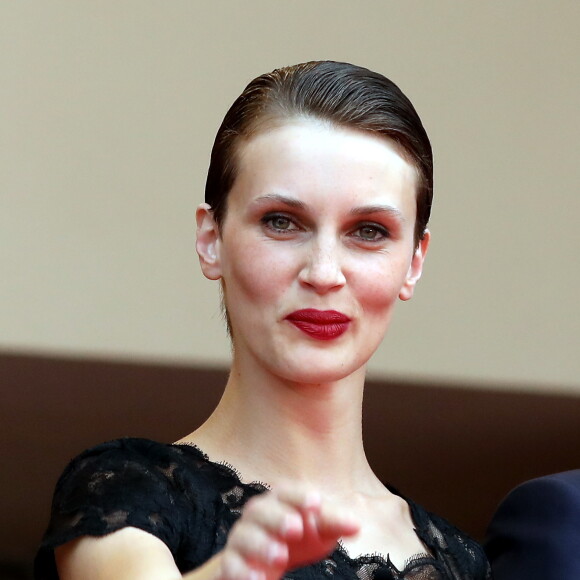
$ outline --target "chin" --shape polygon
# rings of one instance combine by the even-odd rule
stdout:
[[[281,377],[294,383],[309,384],[316,385],[333,383],[344,379],[360,371],[364,372],[366,364],[352,364],[345,363],[341,365],[337,365],[337,359],[340,360],[339,357],[332,357],[332,360],[325,361],[318,356],[317,360],[308,361],[304,360],[297,364],[296,363],[288,365],[279,373]]]

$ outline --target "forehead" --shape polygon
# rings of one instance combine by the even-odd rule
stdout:
[[[240,143],[237,155],[237,176],[229,196],[236,197],[238,202],[248,201],[252,195],[263,194],[268,188],[285,189],[304,195],[325,192],[334,197],[342,191],[354,198],[363,195],[411,197],[414,202],[417,186],[417,172],[414,165],[408,161],[398,145],[386,137],[349,128],[332,126],[326,122],[308,119],[294,119],[268,128]]]

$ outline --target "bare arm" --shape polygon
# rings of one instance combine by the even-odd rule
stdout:
[[[128,527],[103,537],[83,537],[68,543],[56,550],[56,558],[60,580],[106,580],[110,579],[125,580],[177,580],[183,578],[190,580],[213,580],[219,578],[219,556],[214,557],[201,567],[192,572],[182,576],[176,565],[172,555],[167,546],[155,536],[136,528]]]
[[[183,576],[186,580],[279,580],[287,570],[321,559],[332,550],[341,536],[355,534],[360,527],[352,519],[321,499],[319,495],[305,490],[289,489],[268,493],[250,500],[244,510],[243,515],[233,528],[224,550],[197,569]],[[168,547],[156,537],[139,529],[128,527],[103,537],[83,537],[68,543],[55,551],[60,580],[179,580],[182,576]]]
[[[60,580],[73,580],[83,578],[87,580],[100,580],[108,578],[121,578],[128,580],[174,580],[182,577],[167,546],[155,536],[136,528],[128,527],[103,537],[95,537],[83,536],[56,549],[55,556]]]

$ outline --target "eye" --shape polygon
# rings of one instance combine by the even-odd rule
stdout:
[[[377,224],[362,224],[354,231],[354,235],[360,239],[364,241],[371,242],[378,242],[390,237],[387,229]]]
[[[298,230],[296,223],[289,217],[283,214],[268,214],[262,218],[262,222],[267,227],[275,232],[285,232]]]

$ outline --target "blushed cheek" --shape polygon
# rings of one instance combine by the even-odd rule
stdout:
[[[402,282],[398,276],[393,276],[393,272],[378,268],[367,270],[367,275],[359,282],[357,294],[360,302],[363,306],[365,310],[379,316],[382,314],[387,315],[391,307],[396,301]]]
[[[232,260],[232,268],[233,282],[249,301],[257,305],[266,306],[279,298],[292,283],[291,279],[293,268],[293,261],[282,253],[273,256],[271,252],[262,252],[248,249],[246,252],[242,252]]]
[[[384,287],[372,289],[367,295],[366,299],[363,304],[364,310],[372,316],[371,321],[380,324],[382,324],[389,320],[397,297],[391,290]]]

